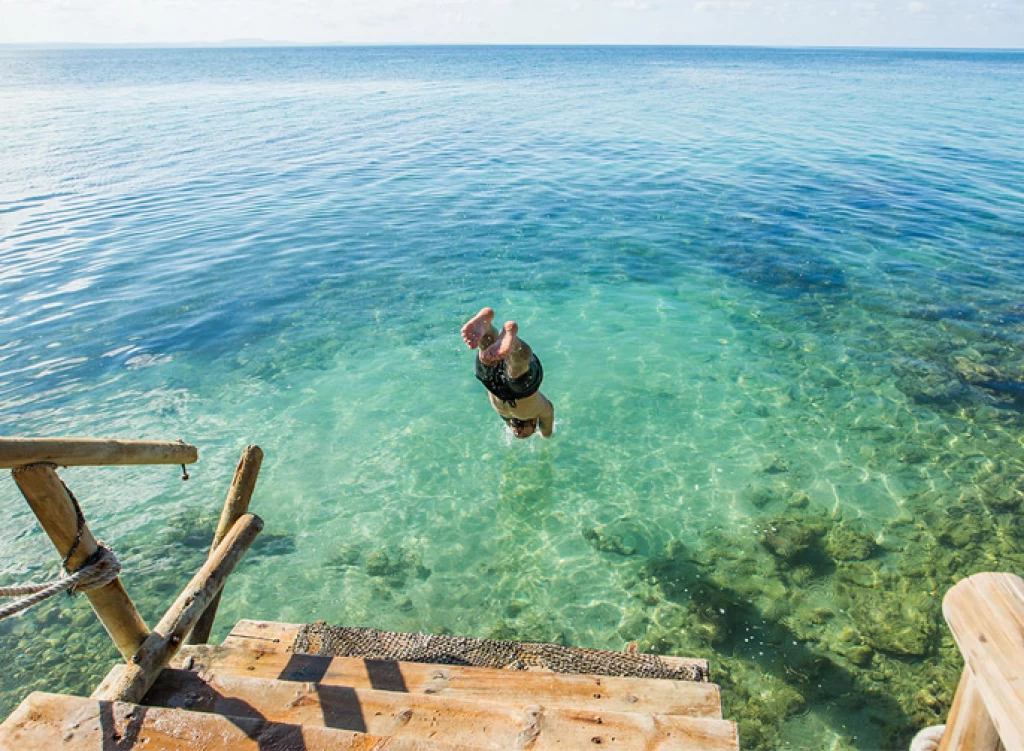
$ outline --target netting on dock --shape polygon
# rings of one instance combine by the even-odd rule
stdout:
[[[702,681],[708,680],[706,663],[700,660],[663,659],[657,655],[585,649],[544,643],[519,642],[440,635],[397,633],[364,628],[330,626],[322,621],[301,627],[292,648],[297,653],[384,660],[525,670],[544,669],[560,673]]]

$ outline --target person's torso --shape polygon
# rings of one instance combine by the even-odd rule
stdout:
[[[514,407],[490,393],[488,394],[495,410],[503,417],[513,417],[519,419],[533,419],[540,416],[547,401],[539,391],[527,397],[517,399]]]

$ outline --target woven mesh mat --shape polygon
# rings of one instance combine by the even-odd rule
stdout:
[[[701,664],[668,662],[655,655],[583,649],[550,644],[479,639],[452,636],[396,633],[363,628],[337,627],[319,622],[301,627],[291,650],[297,653],[398,661],[525,670],[538,668],[563,673],[701,681],[706,681],[708,677]]]

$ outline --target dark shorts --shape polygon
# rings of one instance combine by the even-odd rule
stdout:
[[[510,379],[507,374],[504,361],[497,362],[492,365],[485,365],[477,356],[476,361],[476,378],[481,381],[491,394],[514,407],[517,400],[531,396],[539,390],[543,377],[543,370],[540,362],[534,353],[531,358],[527,372],[518,378]]]

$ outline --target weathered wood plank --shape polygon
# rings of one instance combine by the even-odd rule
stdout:
[[[1024,751],[1024,665],[1024,579],[1011,574],[995,573],[980,573],[961,581],[948,592],[943,601],[943,612],[965,661],[965,672],[969,671],[974,679],[961,682],[961,686],[979,694],[1006,751]],[[947,737],[957,732],[955,727],[947,725]],[[971,713],[979,711],[979,702],[972,703]],[[960,712],[956,720],[968,719]]]
[[[341,686],[455,697],[572,707],[600,711],[642,712],[722,719],[719,686],[702,682],[581,675],[402,662],[281,653],[273,651],[204,645],[183,648],[173,663],[175,667],[187,667],[203,675],[236,675],[257,678],[318,683],[323,686]]]
[[[583,710],[529,703],[503,703],[436,696],[221,675],[203,677],[192,671],[165,669],[144,700],[146,704],[221,714],[242,714],[295,725],[318,725],[411,739],[441,739],[447,742],[502,750],[518,748],[546,749],[551,748],[580,749],[595,746],[633,751],[713,751],[738,748],[736,726],[730,722],[692,717]]]
[[[98,751],[102,749],[160,751],[345,751],[479,751],[470,746],[446,744],[420,740],[394,739],[320,726],[302,727],[272,722],[256,717],[222,716],[36,692],[30,695],[0,727],[0,748],[12,751]]]
[[[302,625],[244,619],[237,622],[223,642],[224,646],[251,648],[269,651],[290,652],[295,640]]]
[[[47,463],[59,466],[91,466],[169,464],[175,465],[195,463],[199,458],[196,447],[180,442],[166,442],[77,438],[35,438],[5,437],[0,439],[0,469],[12,469],[36,463]]]

